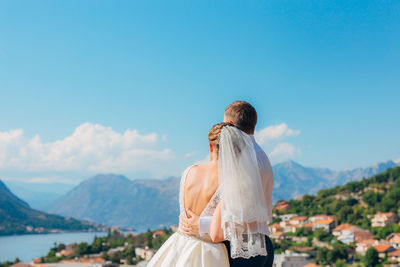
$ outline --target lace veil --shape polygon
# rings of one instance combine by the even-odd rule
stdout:
[[[225,126],[221,131],[220,136],[218,166],[218,175],[219,187],[221,191],[221,226],[223,230],[225,239],[230,241],[231,251],[231,257],[236,258],[240,257],[245,258],[261,255],[267,255],[265,240],[265,235],[268,234],[268,214],[256,154],[253,141],[250,136],[233,126]]]

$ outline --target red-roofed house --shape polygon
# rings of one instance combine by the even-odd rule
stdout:
[[[357,227],[353,225],[346,223],[344,223],[339,225],[333,229],[332,234],[336,237],[337,237],[343,234],[343,231],[352,231],[356,229]]]
[[[400,233],[393,233],[389,235],[386,239],[394,248],[399,249],[400,249]]]
[[[302,227],[306,228],[310,228],[314,229],[314,223],[307,223],[302,226]]]
[[[165,235],[165,231],[161,230],[157,230],[159,231],[155,231],[152,236],[153,238],[157,238],[157,237]]]
[[[374,235],[369,232],[369,231],[361,229],[357,229],[353,231],[354,237],[354,242],[358,243],[363,241],[366,240],[373,239],[374,237]]]
[[[398,220],[397,215],[393,212],[387,212],[385,213],[377,212],[371,220],[371,226],[374,227],[384,227],[397,222]]]
[[[334,227],[338,226],[337,225],[337,217],[334,215],[329,215],[322,214],[318,215],[315,215],[309,218],[308,221],[312,223],[314,223],[319,220],[330,219],[332,219],[334,222]]]
[[[42,258],[37,258],[33,259],[30,263],[32,265],[42,263]]]
[[[276,223],[272,224],[269,226],[271,232],[274,233],[279,232],[283,232],[283,227],[280,225]]]
[[[59,257],[63,256],[67,257],[75,255],[75,251],[71,249],[64,249],[56,253],[56,256]]]
[[[293,225],[304,225],[307,221],[307,217],[305,216],[294,216],[296,217],[292,217],[289,222]]]
[[[385,258],[386,254],[395,250],[394,249],[390,244],[379,244],[372,247],[378,252],[380,258]]]
[[[290,208],[290,204],[286,201],[282,200],[284,201],[281,201],[277,202],[277,203],[275,207],[276,210],[280,211],[284,211]]]
[[[362,229],[358,228],[355,226],[350,224],[344,223],[334,228],[332,232],[335,237],[339,240],[346,244],[349,244],[355,242],[360,242],[363,240],[369,239],[373,239],[373,234],[372,236],[369,232]]]
[[[400,263],[400,249],[398,249],[394,251],[388,253],[388,260],[392,262],[395,262]]]
[[[300,225],[294,225],[292,224],[288,221],[282,221],[281,223],[280,221],[280,226],[283,227],[283,232],[288,233],[286,232],[291,232],[295,233],[297,229],[301,227]]]
[[[279,240],[281,240],[286,238],[286,235],[282,232],[276,232],[272,234],[271,237],[271,238]]]

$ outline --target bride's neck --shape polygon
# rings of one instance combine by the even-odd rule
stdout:
[[[218,162],[218,154],[214,152],[212,153],[210,153],[210,165],[211,163],[213,164],[217,164]]]

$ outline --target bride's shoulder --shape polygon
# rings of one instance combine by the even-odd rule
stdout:
[[[200,165],[191,165],[189,166],[184,170],[183,175],[185,175],[185,176],[189,174],[190,173],[196,172],[199,166]]]

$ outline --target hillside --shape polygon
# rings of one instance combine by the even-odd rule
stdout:
[[[299,200],[289,200],[290,208],[284,213],[294,213],[308,217],[318,214],[332,214],[337,216],[339,223],[348,223],[360,226],[365,229],[371,229],[369,216],[373,215],[377,212],[393,212],[400,216],[400,167],[395,167],[369,178],[351,182],[344,185],[318,191],[317,196],[309,195],[305,195]]]
[[[69,192],[56,200],[49,208],[49,212],[91,221],[124,227],[134,227],[140,230],[174,224],[178,222],[179,207],[178,202],[179,178],[171,178],[163,180],[150,179],[132,180],[120,175],[109,174],[107,175],[98,175],[84,181]],[[368,168],[337,172],[327,169],[305,167],[293,161],[287,161],[273,167],[275,178],[273,196],[274,200],[295,198],[306,193],[314,194],[320,189],[330,187],[344,181],[350,180],[350,176],[354,180],[358,180],[368,175],[383,171],[395,165],[394,161],[375,165]]]
[[[20,199],[11,192],[4,183],[0,179],[0,235],[11,234],[33,233],[55,231],[68,231],[87,230],[95,228],[91,225],[85,224],[75,219],[62,217],[57,215],[53,215],[32,209],[28,204]]]

